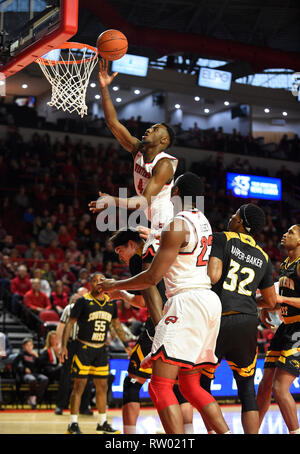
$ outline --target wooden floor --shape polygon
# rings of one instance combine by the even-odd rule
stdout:
[[[69,411],[65,411],[62,416],[55,415],[53,410],[45,410],[41,409],[35,410],[22,410],[10,409],[0,411],[0,434],[65,434],[69,420]],[[141,410],[137,428],[137,433],[142,434],[151,434],[164,433],[159,419],[156,412],[153,408],[146,408]],[[272,404],[264,420],[260,433],[265,434],[287,434],[288,432],[277,406]],[[242,434],[240,411],[240,405],[233,406],[221,406],[222,410],[227,423],[233,434]],[[97,419],[97,414],[95,411],[93,416],[79,416],[78,421],[81,429],[84,434],[95,434]],[[122,431],[122,418],[120,409],[112,409],[108,411],[108,419],[112,426]],[[201,418],[195,410],[193,422],[195,434],[205,434],[206,432]],[[300,404],[298,404],[298,416],[300,420]]]

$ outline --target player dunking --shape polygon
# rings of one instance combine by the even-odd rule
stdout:
[[[129,198],[113,198],[115,206],[124,207],[130,210],[140,208],[144,209],[147,217],[151,224],[151,233],[143,251],[143,269],[148,268],[158,247],[158,243],[154,236],[155,231],[160,231],[163,227],[173,216],[173,206],[170,199],[174,175],[178,163],[177,159],[164,151],[172,145],[174,138],[174,132],[166,123],[158,123],[147,129],[141,141],[137,138],[132,136],[126,127],[119,122],[118,118],[109,93],[108,87],[118,73],[108,75],[108,61],[102,60],[100,64],[99,79],[102,103],[106,122],[110,130],[125,150],[131,153],[134,160],[134,180],[137,196]],[[160,319],[162,314],[162,301],[156,286],[142,291],[150,316],[155,326]],[[98,208],[95,201],[89,204],[90,210],[94,213],[102,212],[103,208]],[[99,192],[102,197],[103,206],[111,203],[112,198]]]
[[[294,399],[290,392],[290,387],[293,382],[300,375],[300,349],[299,344],[300,322],[300,225],[297,224],[290,227],[286,233],[282,237],[281,243],[288,253],[288,257],[281,264],[279,276],[279,295],[277,295],[277,305],[280,309],[283,322],[277,329],[268,349],[265,360],[263,377],[259,385],[257,396],[257,401],[259,409],[260,423],[261,423],[270,405],[272,391],[276,401],[278,404],[283,418],[289,430],[290,434],[300,434],[299,421],[298,421],[296,404]],[[267,319],[269,314],[267,310],[262,310],[261,313],[262,322],[267,326],[269,326]]]
[[[214,352],[221,316],[221,303],[217,295],[211,289],[211,283],[207,273],[207,262],[210,251],[211,226],[203,214],[193,204],[185,205],[184,210],[177,214],[162,231],[159,248],[149,268],[136,276],[129,279],[119,281],[107,280],[102,282],[102,290],[110,290],[128,289],[135,290],[148,288],[164,278],[168,300],[165,305],[163,317],[156,327],[152,348],[152,376],[148,391],[157,410],[166,433],[171,434],[184,434],[182,415],[173,388],[176,379],[179,378],[179,388],[184,397],[206,418],[217,433],[230,433],[219,406],[213,397],[200,386],[201,369],[204,365],[216,363],[217,359]],[[172,196],[179,196],[183,202],[186,197],[194,202],[194,196],[202,195],[203,186],[199,177],[188,172],[177,179],[172,190]]]

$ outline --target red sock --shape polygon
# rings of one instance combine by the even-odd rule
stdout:
[[[179,373],[179,388],[184,397],[199,411],[205,406],[210,403],[215,402],[215,400],[212,395],[205,390],[200,386],[200,379],[201,373],[197,373],[188,375]]]
[[[175,380],[153,375],[152,375],[150,383],[148,389],[150,397],[158,412],[171,405],[178,405],[178,401],[174,393],[173,389],[174,383],[175,385]]]

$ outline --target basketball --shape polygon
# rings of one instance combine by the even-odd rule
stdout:
[[[128,42],[126,36],[121,32],[117,30],[111,29],[100,34],[97,40],[97,44],[98,51],[101,57],[105,59],[110,61],[117,60],[124,56],[126,54],[128,47]]]

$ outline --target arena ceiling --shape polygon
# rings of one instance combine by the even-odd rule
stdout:
[[[101,32],[109,28],[117,28],[125,33],[129,42],[129,52],[144,55],[154,59],[167,55],[182,55],[195,60],[200,57],[213,58],[228,61],[226,68],[232,72],[234,78],[260,71],[267,68],[289,68],[300,72],[300,2],[296,0],[221,0],[105,0],[79,0],[80,13],[78,34],[75,36],[82,41],[93,45]]]

